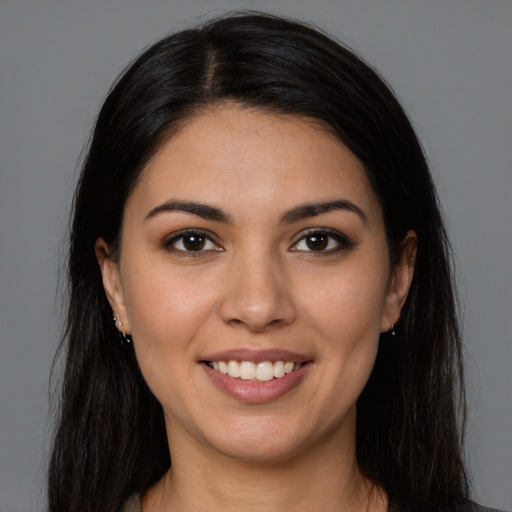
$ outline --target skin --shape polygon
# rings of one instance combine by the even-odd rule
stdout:
[[[143,172],[125,207],[119,259],[111,258],[104,240],[97,240],[96,250],[108,299],[125,332],[132,334],[138,363],[149,386],[163,406],[173,468],[143,498],[144,511],[231,510],[301,511],[320,510],[387,510],[385,494],[368,483],[358,470],[355,455],[356,402],[373,368],[380,335],[398,320],[413,274],[417,236],[411,232],[405,238],[399,263],[391,269],[381,208],[360,161],[334,137],[310,120],[281,116],[228,105],[198,114],[162,145]],[[212,384],[200,362],[211,353],[238,348],[253,350],[279,348],[303,354],[311,361],[300,383],[281,398],[251,405],[227,395]],[[153,210],[168,201],[191,201],[216,207],[229,216],[230,222],[204,218],[191,212]],[[342,208],[283,222],[285,214],[306,203],[321,203],[335,200],[349,201],[364,213]],[[190,251],[178,235],[183,229],[203,231],[208,238],[201,251]],[[328,244],[319,248],[306,235],[313,229]]]

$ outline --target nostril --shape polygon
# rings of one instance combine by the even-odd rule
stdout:
[[[227,321],[227,323],[233,327],[242,327],[246,328],[252,332],[266,332],[269,330],[279,328],[289,323],[285,320],[280,318],[274,319],[268,322],[261,321],[259,322],[250,320],[246,320],[234,318]]]
[[[254,332],[266,331],[270,328],[276,328],[294,321],[296,313],[294,302],[288,284],[282,274],[277,275],[277,271],[267,260],[266,268],[256,273],[246,271],[251,266],[246,263],[235,278],[235,271],[231,271],[231,277],[218,304],[220,316],[225,323],[234,327],[243,326]]]

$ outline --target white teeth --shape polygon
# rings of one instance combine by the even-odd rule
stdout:
[[[240,363],[240,378],[244,380],[251,380],[256,378],[256,365],[252,362],[246,361],[244,361]]]
[[[235,360],[231,360],[227,362],[223,361],[218,361],[210,362],[209,366],[222,374],[227,375],[233,378],[239,378],[243,380],[254,380],[264,382],[270,381],[274,378],[281,378],[287,374],[291,373],[302,366],[300,363],[295,363],[291,361],[277,361],[273,363],[269,361],[265,361],[257,363],[249,361],[243,361],[239,362]]]
[[[228,375],[231,377],[235,378],[239,378],[240,376],[240,365],[237,361],[231,360],[230,360],[228,364]]]
[[[260,381],[271,381],[274,377],[274,371],[273,364],[267,361],[265,362],[259,362],[256,371],[256,379]]]
[[[285,374],[285,365],[283,361],[276,361],[273,366],[274,366],[274,377],[279,378],[284,376]]]
[[[218,364],[219,368],[219,372],[225,375],[228,373],[227,363],[223,361],[219,361]]]
[[[285,373],[287,374],[291,373],[294,369],[294,365],[295,366],[293,362],[286,362],[284,366]]]

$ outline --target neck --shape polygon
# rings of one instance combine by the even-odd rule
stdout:
[[[156,485],[143,498],[143,512],[187,512],[206,509],[210,512],[254,512],[264,510],[268,512],[308,512],[312,510],[357,512],[386,512],[387,504],[385,494],[361,475],[356,462],[355,447],[332,439],[330,443],[324,443],[320,446],[313,446],[307,451],[281,460],[261,461],[234,459],[211,449],[190,449],[190,443],[170,444],[175,447],[188,446],[186,450],[174,449],[171,455],[172,467]]]

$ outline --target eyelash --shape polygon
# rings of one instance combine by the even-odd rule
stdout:
[[[356,244],[348,236],[338,231],[328,228],[313,228],[302,233],[300,239],[294,244],[290,250],[300,252],[306,252],[322,254],[331,254],[339,252],[343,250],[351,249]],[[310,248],[304,249],[297,248],[302,242],[307,243],[306,239],[314,237],[319,238],[325,238],[327,245],[319,250],[315,250]],[[328,247],[333,244],[333,240],[336,245],[333,247]]]
[[[196,257],[203,255],[212,251],[221,251],[222,249],[213,239],[213,237],[207,231],[195,229],[187,229],[175,234],[169,239],[165,241],[163,245],[165,249],[169,250],[169,251],[189,256]],[[211,245],[212,247],[203,248],[204,246],[197,250],[188,249],[183,245],[185,240],[188,236],[189,240],[193,238],[201,238],[206,246]],[[183,248],[175,247],[179,244],[181,244]]]
[[[294,252],[305,252],[323,254],[333,254],[347,249],[351,249],[355,244],[349,237],[338,231],[327,228],[313,228],[302,233],[300,238],[292,246],[290,250]],[[164,248],[172,252],[194,257],[198,257],[210,252],[223,250],[213,238],[209,232],[202,230],[192,229],[188,229],[175,234],[163,244]],[[198,237],[198,244],[204,243],[197,251],[186,247],[183,243],[188,236],[190,241]],[[307,239],[317,238],[316,243],[319,243],[320,250],[313,249],[310,247],[299,249],[301,243],[307,244]],[[335,247],[329,247],[334,243]],[[176,246],[181,244],[181,248]],[[322,246],[325,242],[326,246]]]

